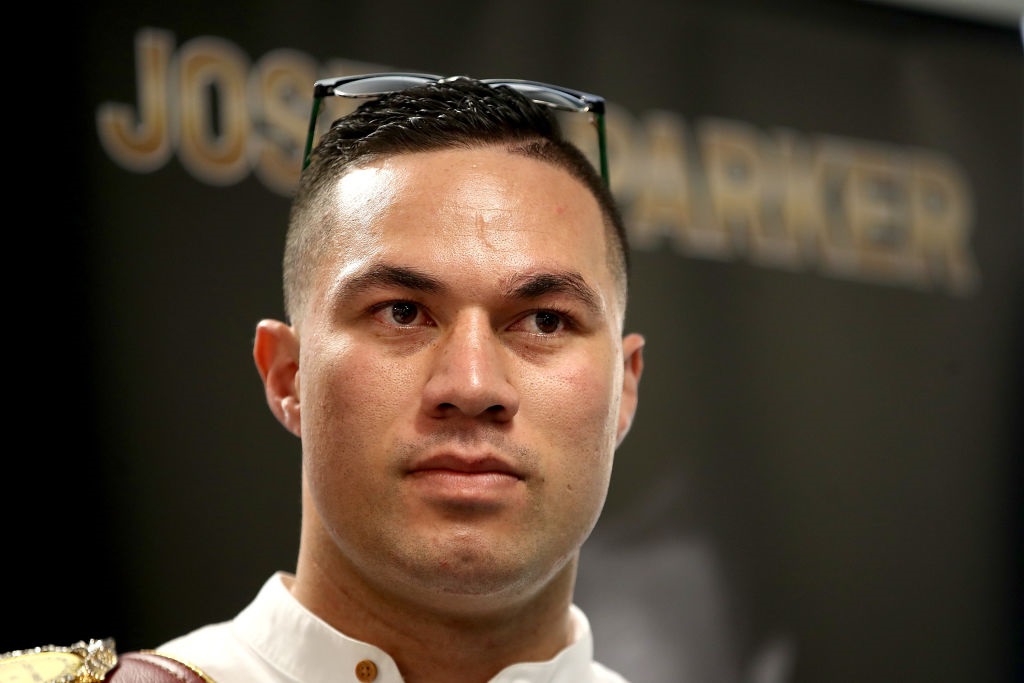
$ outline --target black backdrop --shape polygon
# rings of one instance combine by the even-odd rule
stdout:
[[[273,69],[318,76],[381,68],[533,78],[599,92],[608,98],[614,186],[628,212],[636,246],[630,327],[649,337],[639,417],[618,457],[608,508],[584,553],[577,598],[594,622],[599,657],[637,682],[1004,681],[1019,669],[1022,631],[1019,604],[1024,231],[1022,227],[1022,50],[1017,29],[847,2],[658,1],[373,3],[264,0],[123,5],[101,0],[73,10],[41,9],[33,44],[15,67],[31,133],[9,140],[15,177],[8,257],[8,464],[3,490],[6,545],[0,651],[114,635],[121,649],[149,647],[196,625],[233,616],[271,571],[293,567],[299,513],[299,447],[267,411],[250,354],[253,327],[260,317],[280,316],[279,269],[290,169],[272,158],[291,149],[288,125],[306,114],[308,91],[271,90]],[[137,46],[168,50],[168,72],[142,70]],[[119,129],[100,115],[112,106],[142,117]],[[129,133],[120,148],[103,142],[104,129]]]

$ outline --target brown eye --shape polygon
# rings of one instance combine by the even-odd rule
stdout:
[[[548,311],[542,311],[535,314],[535,323],[538,331],[544,334],[551,334],[558,331],[562,322],[561,318],[558,314]]]
[[[413,323],[417,318],[419,310],[416,304],[409,302],[397,302],[391,305],[391,316],[393,321],[401,325],[408,325]]]

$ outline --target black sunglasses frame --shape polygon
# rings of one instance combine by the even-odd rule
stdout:
[[[360,99],[368,99],[422,85],[456,79],[461,77],[444,77],[432,74],[399,72],[381,72],[316,80],[314,84],[313,103],[303,157],[302,169],[306,170],[310,161],[316,129],[324,98],[331,96]],[[541,82],[521,79],[479,79],[492,87],[508,86],[537,103],[562,111],[592,114],[594,123],[597,129],[599,154],[599,170],[607,185],[609,182],[605,124],[605,101],[603,97],[586,92]]]

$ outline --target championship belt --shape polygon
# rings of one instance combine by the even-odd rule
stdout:
[[[50,645],[0,654],[0,682],[5,683],[216,683],[195,666],[158,652],[146,650],[117,654],[114,639],[102,640],[80,641],[70,646],[64,647]]]

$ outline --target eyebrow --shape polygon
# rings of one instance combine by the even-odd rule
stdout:
[[[505,296],[510,299],[535,299],[550,294],[567,294],[581,303],[592,312],[596,314],[600,313],[599,297],[593,288],[589,286],[581,275],[575,272],[565,272],[561,273],[540,273],[517,277],[510,280]]]
[[[345,281],[339,289],[339,293],[342,298],[347,298],[374,288],[395,287],[429,293],[443,293],[448,290],[440,280],[414,269],[383,264],[376,264],[368,270]]]

